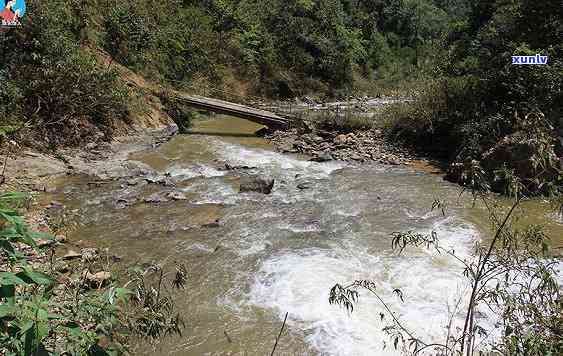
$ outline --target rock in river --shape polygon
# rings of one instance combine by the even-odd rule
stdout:
[[[333,159],[333,157],[330,151],[323,151],[315,157],[311,159],[311,161],[320,162],[325,162],[332,161]]]
[[[162,193],[155,193],[146,198],[144,200],[145,203],[151,203],[155,204],[164,203],[169,201],[166,197],[162,196]]]
[[[186,200],[188,200],[187,199],[186,195],[183,192],[175,191],[167,194],[167,198],[168,198],[175,201]]]
[[[305,180],[305,181],[298,182],[297,188],[300,190],[304,190],[311,189],[313,187],[313,183],[314,182]]]
[[[254,176],[242,176],[240,180],[240,193],[247,192],[256,192],[264,194],[270,194],[273,188],[274,184],[274,179],[264,177]]]

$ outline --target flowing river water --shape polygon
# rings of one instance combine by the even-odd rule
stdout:
[[[334,284],[363,279],[374,280],[382,296],[418,336],[430,341],[444,341],[449,312],[465,289],[461,266],[452,259],[424,249],[410,250],[399,256],[391,251],[390,234],[397,231],[436,232],[443,244],[450,246],[461,256],[468,256],[475,243],[487,235],[489,226],[483,208],[473,207],[470,197],[459,196],[459,187],[443,181],[441,176],[407,167],[372,165],[356,165],[340,162],[314,163],[300,157],[276,153],[266,140],[245,135],[257,130],[255,124],[232,118],[220,118],[197,123],[194,131],[207,134],[179,135],[156,149],[132,154],[130,159],[146,163],[175,182],[175,189],[185,193],[188,200],[151,204],[139,203],[125,208],[116,203],[119,198],[135,196],[141,199],[166,188],[155,184],[128,185],[118,182],[92,187],[86,178],[65,179],[61,199],[81,216],[79,226],[69,239],[89,241],[105,247],[128,263],[152,261],[182,261],[188,269],[188,286],[174,297],[187,325],[183,335],[167,338],[154,349],[139,342],[134,355],[269,355],[287,311],[287,327],[277,349],[277,355],[398,355],[384,332],[379,317],[382,307],[373,296],[363,292],[353,314],[328,303],[329,290]],[[255,167],[252,172],[276,178],[272,195],[252,193],[239,194],[237,173],[220,169],[225,163]],[[546,204],[533,203],[528,218],[531,222],[547,222],[549,231],[558,236],[563,236],[561,222],[549,218]],[[431,212],[430,208],[435,198],[447,200],[449,207],[445,216],[439,211]],[[404,304],[391,291],[396,288],[402,289],[405,299]],[[296,186],[305,180],[311,189],[300,190]]]

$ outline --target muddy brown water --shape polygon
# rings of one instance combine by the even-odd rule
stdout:
[[[448,307],[466,291],[461,266],[451,259],[425,250],[411,250],[399,257],[390,250],[390,234],[396,231],[436,232],[444,245],[452,246],[460,256],[469,256],[475,242],[488,236],[488,224],[484,209],[474,206],[468,197],[459,197],[459,188],[442,180],[440,176],[417,168],[374,165],[352,165],[339,162],[313,163],[303,157],[277,154],[267,141],[249,135],[260,127],[243,120],[220,117],[213,120],[198,122],[190,135],[181,135],[155,149],[132,154],[129,159],[143,162],[174,182],[174,187],[140,183],[133,186],[121,181],[95,186],[85,176],[62,180],[60,198],[79,218],[80,226],[68,237],[73,241],[84,240],[109,249],[112,253],[123,257],[124,263],[180,261],[188,267],[188,287],[174,296],[187,325],[182,337],[168,337],[154,348],[139,340],[135,342],[135,355],[269,355],[285,314],[289,313],[287,326],[277,350],[277,355],[396,355],[392,347],[383,348],[386,338],[379,320],[380,306],[374,298],[364,294],[352,315],[328,303],[328,293],[333,284],[371,278],[407,326],[428,340],[440,341],[444,338]],[[222,170],[225,163],[255,167],[251,172],[276,178],[273,194],[238,193],[237,173]],[[551,234],[561,242],[563,226],[542,202],[531,202],[526,205],[526,221],[546,223]],[[188,200],[151,204],[142,203],[143,198],[155,193],[172,190],[184,192]],[[446,216],[429,208],[436,197],[447,201],[449,206]],[[407,298],[402,304],[390,291],[400,287]],[[296,185],[306,181],[311,189],[299,190]],[[120,199],[138,202],[127,206],[119,203]],[[220,225],[209,227],[216,219]]]

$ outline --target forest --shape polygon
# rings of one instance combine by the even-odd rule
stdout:
[[[2,136],[22,130],[47,138],[51,145],[79,144],[91,125],[99,127],[110,137],[114,122],[130,120],[140,105],[133,90],[126,87],[113,67],[105,64],[100,53],[155,82],[177,88],[215,87],[245,95],[255,95],[267,98],[291,98],[309,94],[327,98],[393,92],[418,97],[417,104],[396,108],[388,132],[423,151],[457,164],[451,175],[454,181],[471,180],[455,169],[471,170],[471,162],[481,160],[486,152],[503,138],[519,140],[510,135],[526,132],[526,127],[542,128],[541,138],[527,137],[538,144],[546,167],[540,176],[521,173],[527,179],[555,181],[553,156],[561,154],[561,145],[556,138],[560,134],[562,65],[561,58],[562,10],[558,1],[404,0],[297,0],[283,1],[241,0],[164,1],[58,0],[46,2],[30,0],[22,28],[2,33],[0,112]],[[548,66],[512,66],[511,55],[548,55]],[[528,183],[535,189],[542,183]]]

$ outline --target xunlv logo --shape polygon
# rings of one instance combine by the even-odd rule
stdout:
[[[546,65],[548,62],[548,56],[542,56],[538,54],[534,55],[536,56],[512,56],[512,64],[527,65],[533,64]]]

